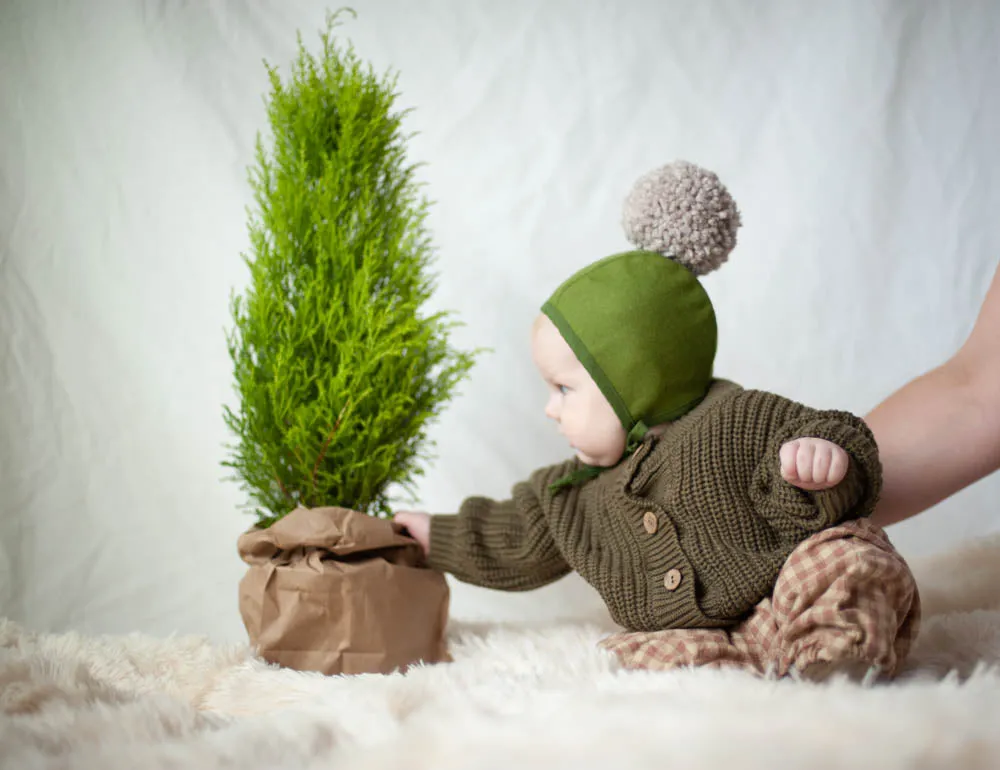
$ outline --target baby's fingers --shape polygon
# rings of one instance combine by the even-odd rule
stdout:
[[[832,465],[833,456],[832,447],[826,444],[822,444],[816,449],[813,461],[813,480],[818,483],[826,482]]]
[[[838,446],[833,446],[831,453],[831,460],[829,470],[827,474],[827,480],[830,486],[838,484],[846,477],[849,465],[849,457],[844,449]]]
[[[797,467],[797,453],[799,445],[799,441],[789,441],[781,446],[779,454],[780,466],[780,471],[783,478],[787,481],[792,482],[798,480]]]
[[[808,484],[814,481],[813,469],[814,465],[814,457],[816,453],[816,448],[813,442],[801,442],[797,451],[797,473],[799,480]]]

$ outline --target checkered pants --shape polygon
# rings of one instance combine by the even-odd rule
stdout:
[[[857,660],[879,668],[884,676],[893,676],[906,657],[919,628],[920,604],[916,583],[907,565],[880,528],[864,518],[831,528],[806,539],[793,551],[780,572],[772,596],[761,601],[749,617],[730,629],[689,629],[617,633],[601,641],[600,646],[614,653],[626,668],[664,670],[682,666],[739,667],[761,674],[786,675],[793,668],[800,670],[811,663]]]

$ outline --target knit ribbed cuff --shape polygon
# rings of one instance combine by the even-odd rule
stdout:
[[[854,510],[862,499],[865,491],[865,478],[855,459],[849,455],[849,469],[843,480],[832,488],[817,491],[813,493],[815,502],[822,512],[826,520],[832,522],[838,522],[844,518],[845,514]]]
[[[460,568],[462,559],[466,557],[460,546],[460,537],[458,515],[434,515],[430,517],[429,551],[427,558],[427,563],[430,568],[444,572],[453,573]]]
[[[860,518],[871,514],[881,488],[881,467],[876,444],[868,427],[858,417],[842,412],[826,411],[784,425],[755,474],[751,496],[758,511],[786,542],[798,543],[815,533],[849,519]],[[819,438],[836,444],[847,452],[850,462],[847,475],[838,485],[827,490],[807,491],[784,479],[780,469],[780,448],[787,442],[804,438]]]
[[[847,517],[866,516],[872,512],[881,490],[881,468],[877,446],[869,429],[859,418],[845,415],[843,419],[820,419],[806,427],[800,437],[813,436],[829,441],[843,448],[849,456],[849,467],[846,477],[835,487],[813,493],[814,499],[832,525]]]

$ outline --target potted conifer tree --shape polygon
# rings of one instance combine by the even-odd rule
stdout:
[[[269,64],[270,90],[266,103],[271,136],[258,139],[250,178],[257,206],[249,212],[249,285],[232,299],[233,326],[228,335],[238,404],[225,408],[225,420],[235,439],[225,463],[243,487],[257,522],[239,538],[239,554],[250,566],[240,585],[240,611],[249,636],[266,659],[294,668],[332,673],[383,672],[447,659],[444,640],[449,591],[442,575],[422,567],[419,546],[391,525],[390,490],[411,490],[430,448],[426,430],[473,364],[473,354],[451,347],[449,314],[424,312],[433,290],[432,247],[425,224],[428,202],[420,194],[413,165],[407,161],[393,74],[379,75],[333,35],[339,14],[329,15],[318,55],[309,54],[299,35],[297,56],[285,81]]]

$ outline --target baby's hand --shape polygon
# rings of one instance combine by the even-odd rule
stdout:
[[[394,523],[405,529],[406,533],[418,542],[421,546],[425,555],[429,554],[429,541],[430,517],[427,513],[407,511],[402,511],[394,514]]]
[[[843,448],[831,442],[819,438],[805,437],[786,442],[780,449],[780,467],[782,476],[788,483],[805,490],[813,491],[827,489],[835,486],[843,480],[848,470],[849,458]]]

